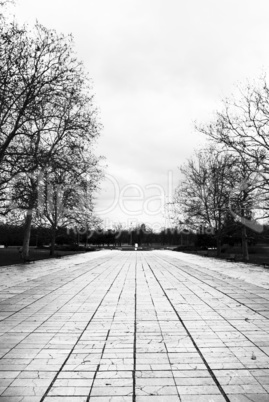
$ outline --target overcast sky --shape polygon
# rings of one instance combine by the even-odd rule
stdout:
[[[155,226],[164,224],[164,217],[161,206],[160,196],[167,200],[172,190],[172,175],[174,187],[180,178],[178,168],[205,139],[193,131],[193,120],[206,121],[219,106],[221,99],[231,93],[234,85],[248,78],[255,78],[269,68],[269,0],[143,0],[48,0],[44,1],[30,0],[18,0],[14,13],[19,20],[31,24],[37,19],[46,26],[60,32],[73,34],[77,52],[93,80],[97,103],[104,128],[98,143],[97,152],[106,157],[107,177],[103,183],[96,205],[101,217],[107,220],[107,226],[113,221],[120,221],[125,224],[138,221],[149,223]],[[127,201],[127,195],[136,196],[136,200]]]

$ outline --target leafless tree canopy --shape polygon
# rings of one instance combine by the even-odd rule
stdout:
[[[74,53],[72,37],[60,35],[37,23],[32,30],[13,22],[8,22],[2,14],[2,23],[0,27],[0,194],[0,211],[8,217],[18,213],[14,210],[27,211],[25,225],[24,254],[28,255],[30,231],[33,219],[41,219],[52,226],[54,233],[60,223],[70,224],[73,209],[73,222],[80,212],[90,226],[93,215],[92,194],[100,178],[101,171],[98,165],[98,158],[93,154],[92,147],[94,141],[99,135],[101,127],[94,102],[90,80],[83,66]],[[52,191],[49,211],[46,199],[48,189]],[[7,1],[1,1],[1,6],[5,5]],[[60,197],[63,205],[59,206]],[[84,204],[77,201],[84,199]]]

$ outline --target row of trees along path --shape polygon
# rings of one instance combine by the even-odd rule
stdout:
[[[31,225],[38,222],[51,227],[52,232],[51,253],[54,254],[55,234],[58,225],[91,224],[94,219],[92,207],[92,195],[100,177],[101,172],[98,163],[98,159],[92,152],[93,141],[98,137],[101,128],[93,99],[91,82],[82,64],[75,55],[72,37],[59,34],[37,23],[30,29],[6,18],[4,14],[6,2],[2,1],[0,5],[1,14],[0,30],[0,207],[2,216],[17,222],[24,217],[25,221],[25,229],[23,245],[23,256],[28,259]]]
[[[237,226],[240,222],[242,226],[242,234],[241,238],[243,259],[248,261],[248,241],[247,234],[262,232],[264,223],[268,220],[269,202],[269,111],[269,88],[266,76],[264,75],[257,80],[249,83],[244,87],[238,87],[234,95],[229,99],[224,100],[222,110],[216,112],[215,117],[208,123],[196,126],[197,130],[209,138],[209,143],[204,148],[197,151],[181,168],[182,178],[176,190],[174,199],[175,219],[180,220],[192,227],[207,226],[214,228],[216,239],[218,256],[220,255],[222,240],[232,225]]]

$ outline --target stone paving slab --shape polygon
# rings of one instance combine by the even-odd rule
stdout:
[[[41,261],[34,264],[3,267],[0,272],[0,402],[145,402],[227,402],[269,402],[269,290],[230,276],[223,271],[210,269],[192,259],[192,263],[180,259],[180,254],[166,251],[140,252],[103,251],[51,261]]]

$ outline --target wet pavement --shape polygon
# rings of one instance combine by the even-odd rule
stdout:
[[[222,402],[269,401],[269,289],[226,275],[225,271],[211,269],[199,264],[200,257],[193,258],[191,262],[180,259],[180,254],[166,251],[138,252],[100,251],[56,260],[38,261],[33,264],[4,267],[0,268],[0,402],[134,402],[175,402]]]

